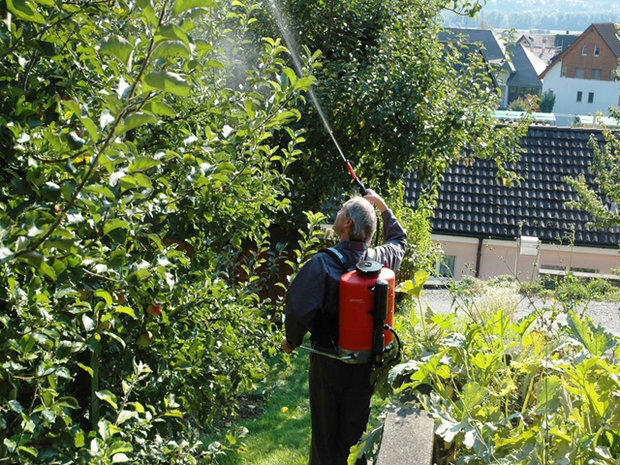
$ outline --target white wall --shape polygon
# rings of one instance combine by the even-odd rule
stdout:
[[[529,281],[537,276],[541,268],[553,267],[589,269],[600,275],[614,275],[613,270],[620,267],[620,255],[618,249],[608,249],[550,244],[540,244],[537,256],[517,254],[519,250],[517,241],[483,239],[481,249],[479,277],[485,280],[497,275],[510,275],[522,281]],[[453,279],[460,280],[466,275],[475,275],[479,239],[467,237],[433,234],[431,239],[442,246],[445,255],[456,257]]]
[[[560,76],[562,65],[560,60],[545,76],[543,82],[543,92],[550,90],[554,92],[556,99],[553,112],[557,114],[582,115],[586,115],[600,113],[604,115],[608,115],[609,106],[617,107],[619,103],[620,93],[620,81],[607,81],[566,78]],[[588,93],[594,92],[594,99],[593,103],[588,103]],[[580,103],[576,101],[578,91],[582,91],[582,100]]]

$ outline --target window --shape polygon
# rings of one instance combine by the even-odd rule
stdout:
[[[583,95],[581,91],[578,91],[577,93],[577,97],[576,101],[579,102],[583,101],[582,100],[582,95]]]
[[[438,263],[437,269],[439,276],[454,278],[454,275],[456,256],[448,255],[444,255]]]
[[[600,50],[598,46],[596,45],[595,44],[594,49],[593,55],[595,56],[599,56],[600,52]]]
[[[602,72],[602,70],[600,69],[592,69],[591,72],[591,79],[596,80],[601,80]]]
[[[585,69],[583,68],[576,68],[575,73],[575,78],[580,79],[585,79]]]
[[[587,56],[588,52],[588,48],[586,44],[584,47],[583,45],[582,52],[582,56]]]
[[[591,91],[588,95],[588,103],[593,103],[594,99],[594,93],[592,92]]]
[[[561,70],[561,77],[565,77],[567,72],[567,68],[566,67],[562,67]]]

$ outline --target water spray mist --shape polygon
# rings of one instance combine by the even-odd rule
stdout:
[[[295,69],[299,77],[303,76],[303,71],[301,61],[298,52],[298,46],[288,26],[288,24],[281,12],[276,0],[269,0],[270,8],[287,47],[292,58]],[[340,146],[335,137],[327,119],[312,89],[308,89],[312,103],[319,115],[324,126],[340,155],[346,165],[349,172],[353,179],[357,184],[362,195],[366,195],[366,189],[363,183],[358,177],[349,162],[346,158]]]

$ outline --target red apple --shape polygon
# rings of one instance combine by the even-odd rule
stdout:
[[[161,305],[157,303],[151,303],[147,306],[146,311],[147,313],[154,316],[158,316],[161,312]]]

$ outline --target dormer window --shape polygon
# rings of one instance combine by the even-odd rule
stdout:
[[[582,56],[587,56],[588,52],[588,48],[586,44],[584,47],[583,45],[582,52]]]

